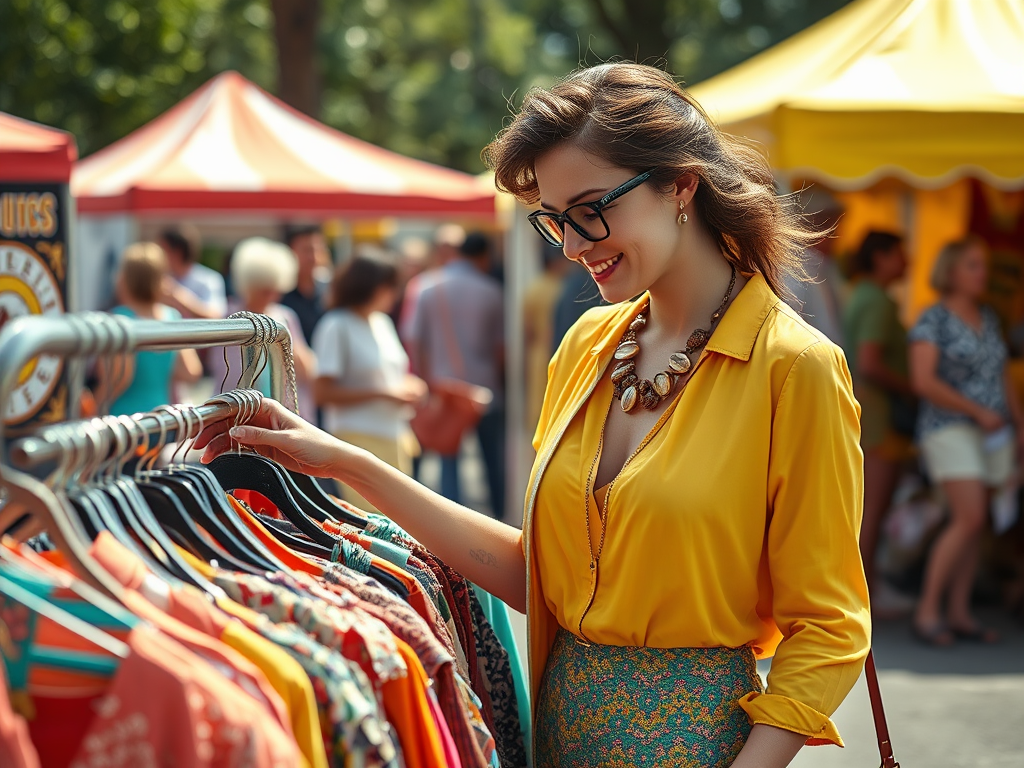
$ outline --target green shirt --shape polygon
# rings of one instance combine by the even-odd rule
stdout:
[[[904,376],[908,374],[908,352],[906,331],[899,319],[898,306],[883,288],[872,280],[861,279],[852,292],[844,313],[844,337],[847,345],[848,359],[854,381],[855,393],[862,407],[862,443],[865,448],[875,447],[883,441],[890,428],[890,413],[889,394],[883,389],[867,381],[858,372],[858,356],[860,345],[867,343],[881,344],[884,364],[892,371]]]

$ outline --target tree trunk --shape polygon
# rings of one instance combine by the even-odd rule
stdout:
[[[618,55],[643,63],[656,64],[667,57],[673,41],[666,32],[667,11],[665,2],[656,2],[652,0],[589,0],[598,21],[615,40],[619,48]]]
[[[317,28],[320,17],[320,0],[270,0],[275,20],[274,31],[277,48],[279,78],[277,91],[280,98],[290,105],[312,117],[319,117],[321,105],[321,81],[317,58]]]

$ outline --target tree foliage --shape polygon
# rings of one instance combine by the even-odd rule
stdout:
[[[313,44],[316,61],[277,61],[284,29],[275,29],[274,11],[287,3],[268,0],[5,0],[0,3],[0,109],[72,131],[85,155],[121,137],[172,106],[218,72],[232,68],[279,95],[339,129],[400,152],[470,171],[480,171],[479,149],[498,131],[527,87],[547,84],[578,66],[619,57],[665,65],[690,84],[711,76],[830,14],[849,0],[388,0],[303,0],[306,8],[318,8],[320,19]],[[299,94],[301,71],[310,71],[317,81]],[[319,106],[308,94],[320,92]]]

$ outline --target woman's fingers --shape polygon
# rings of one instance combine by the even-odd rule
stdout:
[[[231,426],[229,422],[224,421],[215,423],[208,426],[203,429],[196,439],[193,449],[199,450],[205,447],[218,436],[226,433]]]
[[[228,451],[233,447],[231,439],[227,433],[223,432],[209,440],[205,447],[205,450],[200,460],[204,464],[208,464],[220,455]]]

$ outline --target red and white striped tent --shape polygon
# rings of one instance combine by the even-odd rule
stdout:
[[[470,175],[399,155],[324,126],[273,97],[235,72],[225,72],[159,117],[119,141],[77,163],[71,181],[80,212],[88,214],[125,213],[145,216],[267,213],[365,218],[391,216],[423,218],[494,217],[495,192]]]
[[[67,183],[77,154],[75,139],[71,134],[5,113],[0,112],[0,181],[14,182],[18,181]]]

